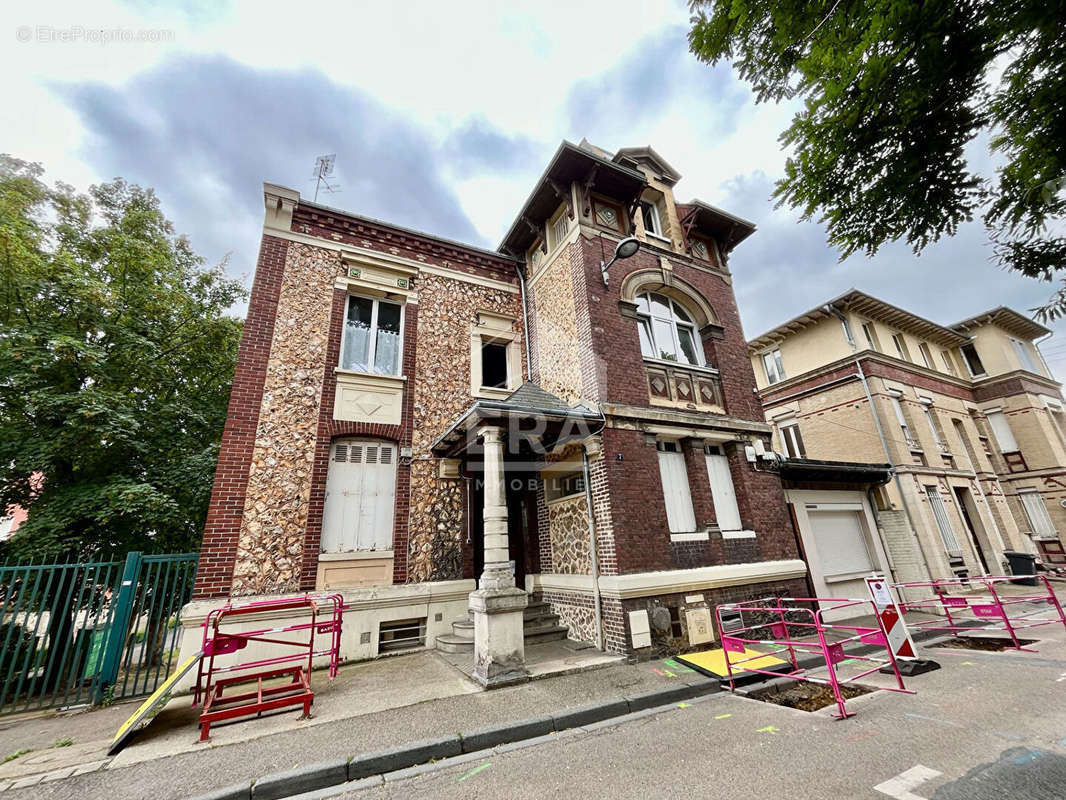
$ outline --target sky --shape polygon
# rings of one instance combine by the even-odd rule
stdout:
[[[885,246],[873,259],[858,254],[842,262],[816,221],[805,222],[770,198],[787,158],[777,139],[797,109],[795,104],[759,105],[728,64],[702,65],[687,50],[688,9],[681,0],[615,0],[608,4],[572,0],[336,3],[128,0],[124,2],[44,2],[5,4],[0,11],[0,67],[8,77],[0,110],[0,151],[45,165],[47,179],[84,187],[119,176],[156,190],[165,213],[210,264],[227,258],[227,270],[250,287],[263,217],[262,183],[269,180],[313,197],[315,157],[336,152],[335,193],[320,193],[318,202],[484,247],[496,247],[560,141],[586,138],[607,150],[650,144],[683,175],[675,190],[678,200],[702,199],[756,223],[758,231],[735,251],[730,264],[745,332],[749,338],[854,287],[946,325],[1002,304],[1024,312],[1044,302],[1054,287],[994,267],[982,226],[973,223],[916,256],[903,244]],[[1041,348],[1056,375],[1066,375],[1065,322]],[[972,157],[987,163],[984,149],[975,142]]]

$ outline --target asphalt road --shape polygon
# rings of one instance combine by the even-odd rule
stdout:
[[[809,798],[935,800],[1064,800],[1066,793],[1066,643],[1059,633],[1036,644],[1040,653],[988,653],[934,648],[926,651],[943,664],[942,670],[908,679],[917,696],[879,691],[848,703],[858,716],[839,722],[823,711],[807,713],[721,692],[685,707],[453,766],[444,761],[431,773],[337,796],[357,800],[368,798],[642,798]]]

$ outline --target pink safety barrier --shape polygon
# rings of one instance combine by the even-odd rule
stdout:
[[[887,644],[887,636],[872,601],[840,598],[805,598],[779,597],[716,606],[716,614],[731,690],[735,689],[735,669],[829,686],[839,709],[836,718],[843,719],[854,715],[847,711],[841,688],[890,665],[899,687],[879,687],[889,691],[916,694],[905,687],[894,656]],[[786,649],[789,657],[789,672],[755,667],[750,663],[766,657],[767,653],[747,656],[748,645],[767,645],[777,649],[771,655],[782,657]],[[856,615],[866,612],[878,619],[878,628],[842,622],[826,622],[823,616],[848,609]],[[863,669],[848,677],[842,677],[838,668],[845,662],[863,662]],[[796,653],[821,657],[822,665],[800,668]],[[740,623],[723,623],[722,612],[740,613]],[[875,658],[868,652],[871,645],[885,650],[886,659]],[[827,678],[815,677],[810,673],[825,668]],[[863,647],[863,652],[848,652],[847,647]]]
[[[917,621],[912,618],[906,621],[911,630],[928,630],[947,631],[956,636],[991,631],[1007,632],[1013,643],[1013,649],[1029,652],[1038,652],[1021,645],[1016,631],[1048,625],[1061,624],[1066,630],[1066,616],[1047,577],[1042,575],[1032,576],[1044,585],[1034,587],[1035,594],[1015,595],[1000,595],[995,586],[1018,580],[1018,576],[982,576],[969,578],[897,583],[892,586],[897,589],[927,589],[933,592],[934,598],[900,603],[900,607],[905,615],[909,612],[923,612],[937,615],[936,619]],[[1055,615],[1049,618],[1033,618],[1030,612],[1011,615],[1011,611],[1024,604],[1044,604],[1054,610]],[[986,593],[974,594],[983,587]]]
[[[310,675],[313,659],[324,656],[329,658],[329,676],[331,680],[337,675],[344,605],[342,596],[338,594],[308,595],[298,597],[237,603],[229,602],[209,612],[203,623],[202,645],[203,657],[199,663],[193,705],[199,704],[202,697],[211,697],[211,687],[215,674],[249,671],[282,664],[306,662],[306,674]],[[222,623],[231,623],[249,615],[302,611],[308,615],[307,621],[289,625],[248,631],[221,631]],[[275,656],[220,666],[215,666],[215,657],[243,650],[252,642],[276,645],[288,651]],[[316,646],[316,636],[329,636],[327,646]],[[307,637],[275,638],[305,632]],[[325,607],[324,615],[319,607]]]

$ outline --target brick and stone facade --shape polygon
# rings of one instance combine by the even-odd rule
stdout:
[[[267,185],[264,233],[205,536],[195,596],[202,599],[382,585],[422,587],[480,578],[490,522],[506,512],[510,553],[519,587],[545,600],[573,637],[630,653],[632,615],[649,614],[655,640],[665,647],[689,647],[685,610],[777,591],[800,595],[805,571],[779,479],[754,456],[754,443],[768,445],[771,429],[763,418],[726,259],[754,226],[697,201],[681,206],[672,197],[678,174],[648,147],[608,154],[590,146],[563,145],[497,252],[475,248],[306,202],[289,189]],[[505,506],[488,504],[481,441],[486,424],[504,436]],[[389,368],[355,368],[348,352],[361,347],[399,348]],[[641,242],[636,255],[613,262],[605,282],[600,268],[626,236]],[[533,450],[520,448],[508,426],[535,428]],[[652,320],[648,297],[672,315],[666,323]],[[376,322],[386,314],[400,314],[399,333]],[[392,518],[391,533],[368,524],[370,519]],[[549,403],[530,410],[529,397]]]

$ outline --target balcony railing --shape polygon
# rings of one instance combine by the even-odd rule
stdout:
[[[718,371],[712,368],[695,366],[654,359],[645,359],[645,372],[651,405],[662,405],[689,410],[725,413],[720,379]]]

